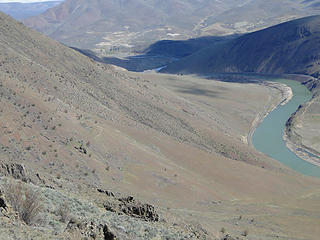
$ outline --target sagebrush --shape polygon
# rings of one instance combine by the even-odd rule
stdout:
[[[12,207],[14,211],[18,213],[20,218],[27,224],[30,225],[37,223],[40,219],[40,214],[43,208],[40,194],[24,183],[20,182],[12,182],[7,184],[5,192],[6,198]]]

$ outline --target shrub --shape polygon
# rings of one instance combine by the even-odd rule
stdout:
[[[70,210],[68,204],[65,202],[64,204],[60,206],[57,210],[57,215],[61,216],[60,217],[60,221],[64,223],[65,223],[70,220],[71,216],[70,218]]]
[[[39,215],[42,209],[41,199],[38,192],[32,189],[26,185],[20,182],[16,183],[8,183],[6,187],[5,194],[8,201],[16,212],[18,212],[19,216],[27,225],[31,225],[36,223],[39,219]]]

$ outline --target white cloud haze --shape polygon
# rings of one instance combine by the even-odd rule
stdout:
[[[62,0],[0,0],[0,3],[9,3],[16,2],[27,3],[40,2],[55,1],[64,1]]]

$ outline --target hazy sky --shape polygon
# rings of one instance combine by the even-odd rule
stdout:
[[[61,0],[0,0],[0,3],[16,2],[29,3],[35,2],[39,2],[54,1],[63,1]]]

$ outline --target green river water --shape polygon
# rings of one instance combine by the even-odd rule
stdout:
[[[252,139],[253,146],[259,151],[275,159],[296,171],[305,175],[311,176],[320,177],[320,167],[316,166],[301,159],[288,149],[283,139],[284,128],[287,121],[293,113],[297,110],[300,105],[310,100],[312,96],[311,92],[303,85],[296,81],[288,80],[274,80],[277,82],[283,83],[292,88],[293,96],[291,100],[285,105],[279,106],[267,116],[254,132]]]

